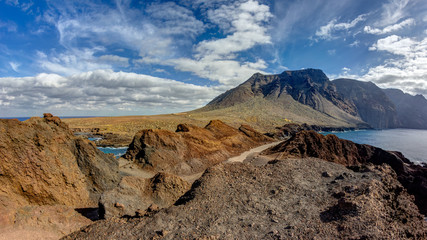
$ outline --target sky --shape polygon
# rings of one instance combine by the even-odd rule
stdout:
[[[343,77],[373,82],[383,88],[397,88],[411,94],[421,94],[427,97],[427,2],[423,0],[249,0],[192,0],[170,1],[119,0],[113,1],[63,0],[0,0],[0,117],[40,116],[45,111],[61,116],[99,116],[144,115],[187,111],[203,106],[216,96],[242,83],[255,73],[277,74],[287,70],[310,68],[322,69],[331,80]]]

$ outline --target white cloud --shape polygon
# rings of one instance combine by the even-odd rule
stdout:
[[[343,30],[348,30],[355,27],[358,23],[365,20],[366,18],[366,14],[361,14],[353,20],[349,22],[345,23],[337,23],[336,19],[331,20],[327,25],[322,26],[316,31],[315,36],[316,36],[321,39],[325,39],[327,40],[334,39],[333,33]]]
[[[75,114],[79,111],[98,111],[109,112],[113,114],[120,114],[121,109],[131,109],[136,114],[145,114],[150,111],[155,112],[164,111],[168,112],[190,110],[205,104],[219,94],[222,89],[215,87],[198,86],[168,79],[154,77],[142,74],[115,72],[111,70],[96,70],[73,75],[66,77],[60,75],[43,73],[33,77],[14,78],[10,77],[0,79],[0,107],[6,111],[13,109],[27,111],[31,109],[36,112],[52,111],[57,112],[64,108],[67,112],[59,113],[65,115]]]
[[[217,9],[210,9],[207,14],[210,21],[218,26],[226,35],[224,38],[200,41],[195,47],[195,53],[193,58],[173,58],[164,61],[154,58],[144,58],[139,62],[150,63],[155,63],[173,66],[176,70],[192,72],[198,76],[214,81],[217,81],[228,86],[235,86],[251,76],[254,72],[260,72],[267,67],[265,61],[260,59],[255,62],[245,61],[239,61],[238,57],[238,53],[248,50],[257,45],[267,44],[271,44],[271,38],[268,33],[267,23],[272,16],[267,5],[260,4],[256,1],[251,0],[244,2],[236,2],[229,5],[223,5]]]
[[[351,47],[358,47],[360,43],[360,41],[358,40],[356,40],[352,43],[348,45]]]
[[[364,32],[371,34],[382,35],[380,34],[385,34],[400,30],[406,27],[410,26],[415,25],[415,21],[413,18],[409,18],[397,24],[391,25],[386,27],[382,29],[377,28],[373,28],[369,26],[365,26],[364,28]]]
[[[96,53],[105,50],[100,47],[90,48],[92,49],[86,48],[79,49],[77,48],[73,48],[62,53],[58,53],[54,52],[49,55],[43,52],[37,51],[37,59],[36,61],[39,67],[43,70],[51,73],[55,73],[67,76],[81,72],[94,70],[99,69],[108,69],[112,67],[112,65],[105,62],[100,61],[93,55]]]
[[[6,28],[8,32],[17,32],[17,26],[15,22],[9,21],[4,22],[0,20],[0,29],[2,28]]]
[[[382,26],[388,26],[396,23],[397,22],[401,19],[407,16],[407,14],[406,9],[405,9],[409,2],[409,0],[388,0],[390,1],[384,4],[383,3],[382,10],[381,18],[377,23],[377,25]]]
[[[369,49],[372,51],[376,51],[387,52],[393,54],[390,58],[386,60],[384,64],[369,69],[369,70],[362,78],[362,79],[375,82],[381,87],[386,88],[398,88],[413,94],[427,94],[427,64],[427,38],[420,40],[393,35],[379,40]]]
[[[211,21],[219,26],[226,33],[230,33],[225,38],[213,40],[206,40],[199,43],[196,48],[197,53],[196,57],[226,58],[235,53],[250,49],[251,48],[258,44],[267,44],[271,43],[271,38],[267,33],[267,29],[266,24],[272,16],[267,5],[260,4],[256,1],[250,0],[246,2],[227,6],[223,5],[221,8],[209,11],[208,16]]]
[[[409,57],[418,53],[416,51],[417,43],[415,40],[408,38],[403,38],[399,36],[395,35],[392,35],[385,38],[379,40],[368,49],[371,51],[386,51],[397,55],[401,55]]]
[[[19,63],[13,62],[9,62],[10,67],[14,70],[12,71],[19,72],[19,68],[21,64]]]
[[[255,62],[241,62],[233,60],[221,60],[217,59],[213,60],[208,58],[204,58],[197,60],[183,58],[179,59],[170,60],[169,63],[177,69],[181,71],[187,71],[192,72],[201,77],[217,81],[221,83],[230,87],[238,84],[247,79],[256,72],[264,72],[259,69],[264,69],[267,67],[266,62],[260,59]]]
[[[103,55],[99,57],[99,60],[102,62],[109,62],[117,64],[124,67],[128,67],[129,65],[129,58],[119,56],[115,55]]]

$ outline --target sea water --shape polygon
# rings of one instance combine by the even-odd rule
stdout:
[[[103,152],[108,154],[109,153],[113,153],[116,158],[117,158],[125,154],[127,150],[127,147],[120,147],[116,148],[110,147],[98,147],[98,149],[99,149]]]
[[[369,144],[383,149],[402,152],[408,159],[416,163],[427,163],[427,130],[405,129],[387,129],[385,130],[364,130],[341,132],[322,132],[323,135],[334,134],[340,138],[349,140],[361,144]]]

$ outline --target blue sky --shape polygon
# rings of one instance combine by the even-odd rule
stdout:
[[[44,1],[0,0],[0,117],[41,115],[44,111],[63,116],[78,115],[138,115],[177,112],[189,110],[202,106],[219,94],[245,81],[255,72],[270,74],[305,68],[320,68],[332,79],[345,77],[374,82],[382,88],[399,88],[409,93],[427,95],[427,4],[425,0],[342,1],[328,0],[319,1],[305,0],[234,0],[131,1],[127,0],[107,1]]]

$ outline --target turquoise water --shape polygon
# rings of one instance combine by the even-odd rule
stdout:
[[[418,163],[423,162],[427,163],[427,130],[403,129],[389,129],[385,130],[366,130],[342,132],[323,132],[322,135],[334,134],[340,138],[350,140],[357,143],[372,145],[387,150],[400,151],[410,160]]]
[[[116,158],[121,156],[125,154],[127,150],[127,147],[114,148],[112,147],[98,147],[102,152],[107,153],[113,153]]]

